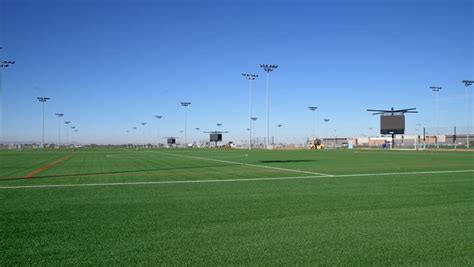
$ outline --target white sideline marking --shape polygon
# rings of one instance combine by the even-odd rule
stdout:
[[[262,165],[245,163],[236,162],[224,160],[215,159],[211,158],[201,157],[185,155],[170,153],[159,152],[151,151],[146,151],[148,152],[157,153],[165,155],[169,155],[173,156],[190,158],[194,159],[207,160],[219,162],[232,164],[239,165],[249,166],[263,168],[292,172],[308,174],[317,175],[327,177],[332,177],[333,175],[321,173],[291,169]]]
[[[357,177],[380,176],[401,175],[408,175],[429,174],[437,174],[458,173],[465,173],[474,172],[474,170],[447,170],[445,171],[429,171],[409,172],[400,172],[380,173],[373,173],[351,174],[335,175],[332,177]]]
[[[288,180],[311,179],[336,178],[351,177],[385,176],[396,175],[408,175],[431,174],[463,173],[474,173],[474,170],[452,170],[448,171],[433,171],[411,172],[387,173],[377,173],[355,174],[348,174],[328,176],[303,176],[281,177],[271,177],[251,178],[233,179],[211,180],[191,180],[169,181],[159,181],[137,182],[102,183],[76,184],[60,184],[38,185],[16,186],[2,186],[0,189],[15,189],[38,188],[50,188],[73,187],[82,187],[105,186],[137,185],[169,184],[181,184],[204,183],[215,183],[234,182],[255,181],[278,180]]]

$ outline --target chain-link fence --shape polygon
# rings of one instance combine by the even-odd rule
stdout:
[[[453,126],[449,127],[443,126],[441,127],[418,127],[414,132],[401,135],[396,135],[393,141],[391,135],[385,135],[366,137],[361,137],[355,138],[354,143],[358,146],[378,147],[387,148],[393,147],[396,148],[411,148],[415,149],[432,148],[474,148],[474,135],[468,131],[468,127],[464,126]]]

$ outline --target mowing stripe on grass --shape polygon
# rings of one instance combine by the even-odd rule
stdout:
[[[234,182],[257,181],[286,180],[314,179],[333,178],[356,177],[382,176],[403,175],[438,174],[461,173],[474,173],[474,170],[448,170],[444,171],[428,171],[416,172],[384,173],[349,174],[326,176],[303,176],[281,177],[271,177],[251,178],[233,179],[211,180],[192,180],[170,181],[159,181],[137,182],[102,183],[74,184],[60,184],[38,185],[16,186],[1,186],[0,189],[16,189],[39,188],[50,188],[73,187],[82,187],[105,186],[141,185],[166,184],[180,184],[203,183],[213,183]]]
[[[193,159],[206,160],[214,161],[223,163],[227,163],[231,164],[248,166],[255,167],[270,169],[279,170],[283,171],[300,173],[316,175],[326,177],[332,177],[333,175],[321,173],[306,171],[276,167],[254,164],[237,162],[225,160],[216,159],[210,158],[193,156],[170,153],[169,153],[150,151],[146,152],[157,153],[166,155],[170,155],[180,157],[184,157]]]
[[[39,168],[27,174],[24,178],[28,178],[29,179],[33,178],[33,176],[41,172],[53,167],[58,164],[72,157],[73,156],[72,152],[60,158]]]

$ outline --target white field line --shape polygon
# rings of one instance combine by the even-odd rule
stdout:
[[[474,170],[449,170],[447,171],[426,171],[418,172],[380,173],[350,174],[334,175],[330,177],[317,175],[318,176],[301,176],[279,177],[269,177],[251,178],[233,179],[211,180],[189,180],[167,181],[158,181],[136,182],[99,183],[75,184],[50,184],[42,185],[10,186],[0,186],[0,189],[16,189],[39,188],[51,188],[74,187],[82,187],[105,186],[141,185],[171,184],[182,184],[205,183],[217,183],[234,182],[257,181],[286,180],[316,179],[331,178],[358,177],[380,176],[409,175],[432,174],[432,175],[441,174],[470,173],[474,173]]]
[[[169,155],[173,156],[189,158],[193,159],[206,160],[214,161],[223,163],[227,163],[231,164],[248,166],[262,168],[278,170],[290,172],[309,174],[313,175],[317,175],[327,177],[332,177],[333,175],[321,173],[306,171],[291,169],[261,165],[255,164],[243,163],[231,161],[217,159],[202,157],[193,156],[170,153],[158,152],[153,151],[149,151],[149,152],[162,154],[165,155]]]
[[[355,174],[351,174],[333,175],[332,177],[360,177],[379,176],[402,175],[410,175],[431,174],[437,174],[464,173],[468,173],[473,172],[474,174],[474,170],[447,170],[445,171],[428,171],[408,172],[399,172],[379,173],[369,173]]]

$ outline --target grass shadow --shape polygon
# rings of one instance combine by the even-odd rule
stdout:
[[[258,162],[260,163],[291,163],[308,162],[316,162],[316,160],[303,159],[301,160],[262,160]]]

